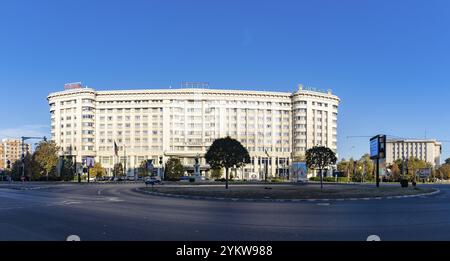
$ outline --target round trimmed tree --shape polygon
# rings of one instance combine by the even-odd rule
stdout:
[[[212,169],[218,169],[225,168],[226,171],[225,174],[226,189],[228,189],[229,169],[234,167],[238,168],[249,162],[250,162],[250,157],[248,152],[246,148],[238,141],[229,137],[224,138],[216,139],[210,147],[205,156],[206,161]]]
[[[323,174],[322,172],[325,167],[336,164],[337,159],[336,155],[330,148],[322,146],[316,146],[306,151],[306,163],[308,167],[309,168],[315,170],[319,170],[320,176],[321,190],[323,187]]]

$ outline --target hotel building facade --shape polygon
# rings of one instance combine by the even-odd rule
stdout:
[[[188,171],[193,170],[194,159],[199,155],[202,172],[207,175],[209,167],[202,157],[215,139],[228,136],[238,140],[248,149],[252,162],[241,169],[235,171],[235,175],[244,179],[261,179],[264,175],[267,162],[269,176],[279,176],[287,174],[291,162],[301,159],[309,148],[318,145],[326,146],[337,152],[337,118],[340,99],[329,91],[320,91],[299,85],[297,92],[280,92],[229,90],[198,88],[98,91],[84,87],[79,83],[66,85],[64,91],[51,93],[48,98],[50,109],[52,138],[61,149],[61,155],[75,155],[79,163],[86,157],[92,157],[110,172],[116,162],[126,163],[128,175],[136,175],[138,167],[144,160],[152,159],[156,167],[161,156],[164,161],[172,157],[180,158]],[[119,146],[119,157],[115,156],[114,143]]]

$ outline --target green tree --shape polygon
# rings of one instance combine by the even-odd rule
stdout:
[[[96,162],[92,168],[90,168],[90,177],[95,177],[96,179],[100,179],[106,175],[106,171],[105,170],[100,162]]]
[[[390,167],[392,178],[393,181],[399,181],[401,176],[401,171],[398,165],[394,162]]]
[[[339,172],[346,173],[348,168],[349,161],[348,161],[344,159],[341,160],[341,161],[337,163],[337,169]]]
[[[349,182],[353,180],[353,178],[355,170],[355,161],[352,156],[352,158],[349,159],[347,166],[347,168],[345,172],[347,177],[347,181]]]
[[[450,158],[448,158],[445,160],[445,164],[449,164],[450,166]]]
[[[306,163],[308,167],[309,168],[313,170],[319,170],[321,183],[321,190],[323,187],[323,174],[322,172],[324,168],[332,165],[336,164],[337,159],[335,154],[330,148],[321,146],[316,146],[306,151]]]
[[[437,169],[436,174],[437,178],[448,180],[450,177],[450,164],[443,164]]]
[[[152,173],[149,173],[149,171],[147,167],[147,160],[143,160],[145,161],[142,161],[138,169],[138,176],[141,178],[143,178],[148,176]]]
[[[36,164],[38,168],[42,171],[47,180],[51,177],[56,177],[56,167],[58,160],[58,154],[59,148],[54,141],[42,141],[37,147],[33,156],[33,160]]]
[[[211,175],[210,173],[211,178],[216,179],[220,179],[222,176],[223,175],[222,170],[221,168],[217,168],[209,170],[211,171]]]
[[[369,181],[374,180],[373,173],[375,167],[373,162],[370,158],[370,155],[368,154],[364,154],[360,159],[358,163],[358,165],[361,165],[360,171],[362,169],[364,177],[363,177],[365,181]]]
[[[225,168],[226,171],[225,180],[226,181],[225,188],[228,189],[229,169],[234,167],[238,168],[242,166],[246,163],[250,162],[250,157],[248,152],[246,148],[238,141],[229,137],[224,138],[216,139],[210,147],[205,156],[207,162],[213,169],[218,168]]]
[[[34,163],[31,155],[27,154],[25,157],[24,161],[25,167],[25,177],[26,177],[30,180],[35,180],[39,178],[39,170],[36,169],[35,163]],[[12,180],[19,181],[21,180],[22,174],[22,170],[23,166],[22,164],[22,160],[18,160],[13,163],[12,163],[10,175],[11,175]]]
[[[71,159],[65,158],[63,159],[63,163],[61,171],[61,175],[60,179],[64,181],[72,181],[74,178],[74,165]]]
[[[420,169],[426,168],[430,168],[432,167],[431,164],[428,163],[424,161],[414,157],[412,157],[408,160],[407,164],[408,172],[408,177],[411,181],[412,180],[416,181],[416,172]]]
[[[399,159],[394,162],[399,167],[402,179],[407,179],[411,181],[416,179],[416,173],[419,169],[428,168],[432,169],[432,165],[423,160],[413,157],[410,158],[406,160]]]
[[[124,176],[124,169],[122,163],[117,163],[114,165],[113,172],[113,176],[116,177],[120,177]]]
[[[165,173],[164,178],[167,180],[177,180],[184,175],[185,170],[179,158],[171,158],[166,162],[165,167]]]

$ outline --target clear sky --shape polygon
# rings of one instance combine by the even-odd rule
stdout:
[[[359,156],[368,150],[368,139],[346,139],[351,135],[373,135],[381,133],[402,137],[423,138],[426,131],[427,137],[450,140],[449,104],[450,98],[450,0],[426,0],[384,1],[380,0],[242,1],[219,1],[59,0],[0,0],[0,69],[1,109],[0,137],[49,134],[49,116],[46,98],[49,92],[62,90],[64,83],[78,81],[97,89],[165,88],[171,85],[177,87],[181,81],[210,81],[210,88],[295,91],[298,82],[325,89],[331,88],[342,100],[339,118],[339,157]],[[444,157],[450,157],[450,143],[444,143]]]

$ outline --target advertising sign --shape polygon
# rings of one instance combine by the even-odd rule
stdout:
[[[305,162],[294,162],[291,167],[292,169],[292,176],[295,181],[303,181],[301,182],[307,181],[307,166]]]
[[[82,87],[82,83],[80,82],[76,82],[78,83],[68,83],[64,85],[64,89],[66,90],[81,89]]]
[[[378,137],[377,137],[370,139],[370,156],[372,159],[378,157],[379,152],[379,148]]]
[[[378,135],[370,139],[370,158],[373,159],[384,159],[386,156],[386,135]]]
[[[379,176],[388,176],[389,173],[388,170],[387,166],[386,161],[385,159],[380,159],[379,162]]]
[[[420,178],[429,178],[431,175],[431,169],[427,168],[423,168],[425,169],[420,169],[416,171],[416,175]]]
[[[94,167],[95,161],[94,157],[86,157],[86,165],[89,169],[90,168]]]

